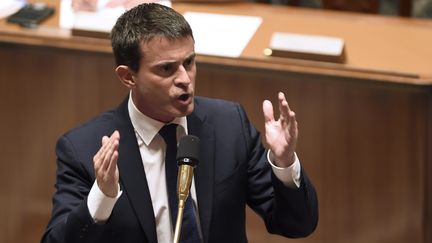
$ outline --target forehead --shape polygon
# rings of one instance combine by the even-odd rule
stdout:
[[[142,53],[142,61],[147,62],[155,62],[165,60],[177,60],[182,59],[194,54],[194,41],[192,37],[188,37],[177,39],[170,39],[163,37],[156,36],[150,40],[146,41],[142,41],[140,45],[140,49]]]

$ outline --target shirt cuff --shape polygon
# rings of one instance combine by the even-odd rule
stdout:
[[[103,223],[107,221],[111,214],[115,204],[123,192],[119,190],[116,197],[112,198],[107,196],[102,192],[97,184],[96,179],[89,193],[87,201],[87,205],[91,216],[96,223]]]
[[[268,150],[267,155],[267,159],[271,166],[274,173],[279,180],[282,181],[285,186],[293,188],[299,188],[300,186],[301,165],[296,153],[294,153],[295,157],[295,161],[294,162],[291,166],[284,168],[274,165],[273,160],[274,160],[273,155],[270,150]]]

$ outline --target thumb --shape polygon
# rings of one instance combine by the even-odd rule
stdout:
[[[272,103],[268,100],[264,100],[262,107],[264,116],[264,119],[266,123],[269,122],[274,121],[274,114],[273,107]]]

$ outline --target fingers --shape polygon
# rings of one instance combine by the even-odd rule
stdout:
[[[279,110],[280,114],[279,120],[283,123],[287,123],[288,124],[295,121],[295,113],[291,110],[287,101],[284,94],[285,93],[279,92],[278,95]],[[273,106],[271,102],[267,100],[266,99],[263,103],[263,110],[265,121],[266,122],[273,121],[275,120],[274,115]]]
[[[115,149],[110,157],[110,160],[108,164],[107,173],[109,175],[113,175],[114,177],[117,167],[118,151],[116,150]],[[118,148],[118,145],[117,146]]]
[[[262,108],[263,108],[263,112],[265,121],[266,123],[269,122],[274,121],[274,115],[273,106],[271,102],[267,100],[264,100]]]
[[[298,124],[296,120],[296,116],[294,112],[291,110],[284,94],[285,93],[279,92],[278,95],[280,117],[279,119],[281,127],[285,130],[286,136],[286,138],[292,138],[296,140],[298,136]]]
[[[117,162],[118,158],[118,150],[120,135],[118,131],[114,131],[110,137],[104,136],[102,139],[102,146],[96,154],[93,159],[95,172],[98,185],[101,190],[105,195],[113,197],[117,194],[118,176]]]
[[[295,114],[290,108],[285,96],[283,92],[278,92],[278,98],[279,118],[275,120],[273,112],[273,108],[270,101],[264,101],[263,105],[263,109],[266,120],[265,128],[266,130],[265,136],[269,147],[275,156],[275,162],[282,167],[289,167],[294,161],[294,156],[298,135],[298,126]]]
[[[285,122],[288,126],[289,125],[296,123],[295,114],[290,108],[288,103],[285,97],[284,93],[280,92],[278,94],[279,105],[280,117],[281,121]]]
[[[295,115],[294,112],[292,116],[290,116],[290,120],[288,128],[289,132],[289,133],[292,137],[297,138],[298,136],[298,124],[295,118]]]
[[[95,155],[93,159],[95,167],[96,167],[96,164],[99,167],[100,158],[105,156],[106,150],[106,144],[109,139],[107,136],[103,136],[102,139],[102,145],[98,152]]]
[[[119,142],[120,135],[119,135],[118,131],[114,131],[112,135],[108,138],[109,137],[105,136],[102,138],[102,146],[101,148],[94,157],[94,166],[99,169],[106,170],[108,167],[114,152],[115,151],[117,150]]]
[[[105,139],[105,144],[103,145],[104,151],[103,149],[102,159],[103,163],[100,168],[104,170],[108,170],[109,166],[113,163],[116,164],[116,158],[118,155],[117,148],[118,150],[119,140],[120,137],[118,131],[114,131],[112,135],[108,138]]]
[[[280,119],[281,117],[282,121],[287,121],[288,123],[290,114],[291,111],[287,101],[286,100],[284,93],[280,92],[278,94],[279,107],[280,115]]]

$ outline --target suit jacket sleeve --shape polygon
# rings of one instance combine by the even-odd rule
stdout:
[[[53,205],[52,216],[41,242],[47,243],[74,242],[97,242],[98,237],[100,237],[101,229],[105,226],[95,224],[89,213],[87,205],[87,196],[94,181],[94,177],[91,173],[93,168],[85,168],[86,164],[78,162],[78,157],[73,145],[70,141],[67,136],[62,136],[59,140],[56,147],[57,159],[57,172],[56,191],[53,198]]]
[[[105,243],[116,242],[156,242],[156,233],[153,225],[154,217],[151,207],[151,201],[145,197],[146,193],[145,184],[145,176],[135,135],[127,113],[127,99],[126,99],[117,109],[103,113],[99,116],[71,130],[59,139],[56,146],[57,162],[56,189],[53,199],[52,215],[42,239],[41,243],[96,243],[101,242]],[[120,176],[120,187],[123,191],[122,196],[118,199],[108,220],[103,224],[96,224],[90,214],[87,204],[87,198],[96,178],[93,166],[93,157],[101,147],[101,137],[111,134],[115,130],[119,130],[122,135],[122,141],[119,147],[119,155],[118,165],[124,169],[119,169],[121,174],[128,169],[137,172],[130,177],[141,184],[135,187],[129,186],[127,191],[124,182],[128,177],[127,175]],[[134,203],[138,203],[141,211],[137,211]],[[129,195],[132,190],[134,195]],[[146,224],[141,223],[146,219]]]
[[[274,175],[267,160],[266,153],[262,145],[261,137],[257,130],[251,125],[243,109],[239,105],[239,113],[244,124],[244,132],[250,156],[248,164],[248,194],[247,202],[249,206],[263,218],[268,231],[271,233],[277,234],[292,238],[303,237],[307,236],[313,232],[316,227],[318,220],[318,213],[317,198],[315,190],[307,175],[303,168],[301,171],[301,184],[300,188],[291,188],[284,186],[282,182]]]

